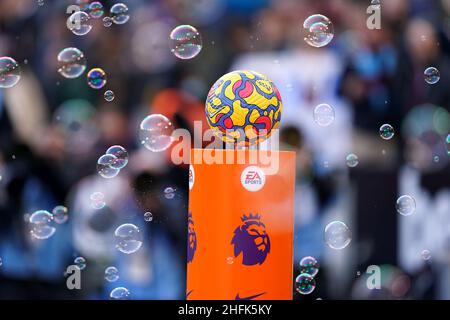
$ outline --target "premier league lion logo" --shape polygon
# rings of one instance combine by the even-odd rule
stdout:
[[[243,257],[242,264],[249,266],[257,264],[262,264],[270,251],[270,240],[265,227],[264,223],[261,222],[261,216],[258,214],[254,215],[250,214],[249,216],[243,215],[241,219],[242,221],[241,225],[235,229],[233,238],[231,242],[234,246],[234,254],[236,258],[242,251]]]
[[[188,217],[188,236],[187,255],[187,259],[188,263],[192,262],[197,246],[197,239],[194,227],[194,223],[191,212],[189,212]]]

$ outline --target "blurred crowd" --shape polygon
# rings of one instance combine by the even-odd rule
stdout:
[[[135,299],[184,299],[188,195],[186,166],[174,166],[170,160],[170,152],[154,153],[139,147],[137,129],[140,122],[147,114],[160,113],[169,117],[177,128],[193,129],[193,120],[202,121],[205,129],[204,100],[210,87],[223,73],[238,69],[251,69],[267,75],[277,85],[283,100],[281,127],[281,149],[297,151],[297,169],[294,277],[298,272],[298,261],[307,254],[316,257],[321,265],[316,290],[307,298],[294,293],[295,299],[337,298],[450,299],[450,169],[445,140],[450,128],[450,0],[381,0],[381,29],[368,30],[366,23],[369,0],[146,0],[121,1],[129,6],[130,20],[126,24],[107,27],[98,18],[88,35],[76,36],[66,28],[67,7],[78,0],[42,0],[1,0],[0,5],[0,56],[11,56],[21,64],[21,80],[14,88],[0,90],[0,259],[0,299],[27,298],[107,299],[112,287],[127,286]],[[57,54],[66,47],[77,47],[85,53],[88,68],[100,67],[106,71],[108,79],[105,89],[113,90],[116,98],[111,102],[104,101],[103,90],[94,90],[87,85],[85,75],[69,81],[57,72]],[[33,240],[29,233],[26,217],[38,209],[50,210],[57,205],[67,205],[70,218],[48,241]],[[202,34],[203,48],[199,55],[192,60],[179,60],[169,51],[168,36],[178,24],[193,24]],[[326,15],[334,24],[334,40],[324,48],[309,47],[304,40],[303,20],[315,13]],[[103,179],[96,172],[96,161],[110,145],[123,145],[131,155],[129,164],[115,179]],[[135,255],[123,255],[114,248],[113,231],[124,222],[136,223],[145,234],[143,247]],[[323,244],[323,227],[332,220],[344,220],[352,231],[352,244],[343,251],[330,250]],[[82,290],[67,290],[64,272],[78,255],[86,258],[87,266],[83,271]],[[336,115],[334,124],[321,128],[313,120],[313,108],[321,103],[332,105]],[[383,269],[383,290],[371,291],[365,287],[365,269],[374,263]],[[414,216],[402,217],[395,211],[395,202],[400,194],[409,194],[415,198],[418,207]],[[438,68],[442,77],[436,85],[425,83],[423,72],[429,65]],[[100,210],[92,209],[89,196],[98,191],[104,192],[107,206]],[[104,281],[104,269],[111,264],[120,270],[120,279],[114,283]],[[394,139],[386,141],[379,137],[379,127],[385,123],[392,124],[396,133]],[[359,165],[348,169],[345,158],[350,153],[358,154]],[[174,199],[164,197],[163,190],[169,186],[177,190]],[[154,221],[146,222],[142,216],[150,210]],[[431,251],[431,259],[424,260],[421,253],[425,249]],[[106,11],[117,1],[102,1]]]

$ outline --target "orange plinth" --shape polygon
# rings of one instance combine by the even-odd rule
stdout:
[[[238,164],[208,164],[198,162],[208,150],[194,149],[191,153],[189,206],[189,232],[187,261],[187,287],[186,298],[194,300],[203,299],[211,300],[292,299],[293,243],[295,172],[295,152],[271,152],[271,157],[278,157],[279,165],[275,171],[261,162],[248,162],[249,157],[257,151],[245,151],[247,160]],[[224,161],[229,156],[237,157],[236,153],[243,151],[223,150],[214,150],[223,154]]]

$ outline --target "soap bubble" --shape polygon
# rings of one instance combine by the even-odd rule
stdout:
[[[54,221],[59,224],[61,224],[65,223],[68,219],[68,209],[64,206],[56,206],[52,211]]]
[[[394,128],[389,124],[384,124],[380,127],[379,131],[380,137],[385,140],[389,140],[392,139],[395,133]]]
[[[427,261],[431,259],[431,254],[429,250],[425,249],[421,252],[421,256],[423,260]]]
[[[324,238],[325,242],[330,248],[338,250],[344,249],[346,247],[350,244],[352,238],[350,229],[348,228],[346,224],[340,221],[332,221],[325,227],[324,234]]]
[[[105,100],[109,102],[113,101],[115,97],[114,92],[111,90],[107,90],[106,92],[105,90],[104,96]]]
[[[141,123],[139,129],[139,137],[142,145],[149,150],[155,152],[160,152],[165,150],[169,148],[173,141],[172,132],[173,134],[173,126],[171,122],[168,118],[163,115],[159,114],[155,114],[147,116]]]
[[[114,145],[109,148],[106,152],[107,155],[113,155],[116,159],[110,166],[111,168],[116,169],[121,169],[125,167],[128,163],[128,153],[126,149],[119,145]]]
[[[43,210],[40,210],[35,212],[30,216],[29,221],[31,232],[32,237],[36,238],[41,240],[50,238],[55,233],[56,229],[54,226],[53,215],[47,211]]]
[[[319,264],[315,258],[311,256],[307,256],[307,257],[302,258],[300,262],[300,273],[303,274],[308,274],[312,276],[313,278],[319,271]]]
[[[323,15],[315,14],[308,17],[304,22],[303,27],[305,31],[305,35],[304,39],[309,46],[317,47],[321,47],[325,46],[331,42],[334,36],[334,30],[333,25],[330,19]]]
[[[164,195],[166,199],[173,199],[175,196],[175,191],[177,190],[171,187],[168,187],[164,189]]]
[[[181,59],[189,59],[193,58],[199,54],[202,48],[202,39],[200,34],[197,29],[192,26],[188,25],[181,25],[174,28],[170,34],[170,42],[171,52],[177,57]]]
[[[113,300],[129,300],[131,295],[130,291],[127,288],[123,287],[118,287],[114,289],[113,289],[110,294],[110,299]]]
[[[408,216],[414,213],[416,208],[416,204],[414,198],[408,195],[402,195],[397,199],[396,204],[396,209],[398,213],[404,216]]]
[[[117,268],[113,266],[111,266],[105,269],[105,280],[109,282],[114,282],[118,280],[119,278],[119,272]]]
[[[313,113],[314,121],[319,125],[324,127],[328,126],[334,122],[335,118],[335,114],[334,110],[330,105],[326,104],[319,104],[319,105],[315,107]]]
[[[104,70],[100,68],[93,68],[88,72],[87,77],[87,81],[89,86],[94,89],[100,89],[104,87],[107,81],[106,76],[106,74]]]
[[[440,73],[438,69],[434,67],[429,67],[424,71],[424,75],[425,81],[429,84],[436,84],[440,79]]]
[[[110,154],[105,154],[100,157],[97,162],[97,170],[98,174],[104,178],[113,178],[119,174],[120,170],[121,169],[116,169],[112,166],[118,162],[119,160],[114,155]]]
[[[311,294],[314,290],[316,285],[314,278],[310,275],[305,273],[298,275],[295,281],[295,287],[298,292],[303,295]]]
[[[356,154],[351,153],[347,155],[346,160],[347,166],[352,168],[356,167],[359,163],[359,162],[358,158]]]
[[[85,35],[91,31],[92,27],[91,20],[90,22],[90,17],[86,12],[82,11],[78,11],[74,13],[68,18],[67,25],[70,31],[76,35],[80,36]]]
[[[151,222],[153,219],[153,214],[150,212],[146,212],[144,215],[144,220],[147,222]]]
[[[125,4],[121,3],[116,3],[118,4],[113,5],[110,10],[110,16],[112,20],[114,23],[119,25],[124,24],[128,21],[130,17],[128,13],[128,8]]]
[[[86,69],[86,59],[82,51],[78,49],[73,47],[69,47],[64,49],[59,53],[57,58],[58,62],[58,71],[63,77],[71,79],[79,77]]]
[[[377,10],[381,8],[380,0],[371,0],[371,6],[373,6],[376,10],[377,8]]]
[[[138,227],[132,224],[126,223],[128,224],[123,224],[116,229],[114,234],[116,242],[116,248],[120,251],[124,253],[129,254],[133,253],[139,250],[142,245],[143,238],[141,233]]]
[[[10,57],[0,57],[0,88],[10,88],[14,86],[19,82],[20,78],[20,67],[16,60]]]
[[[101,192],[95,192],[90,195],[90,199],[91,207],[97,210],[104,208],[106,204],[105,199],[105,195]]]
[[[86,265],[86,261],[85,258],[80,256],[81,257],[76,257],[74,260],[74,264],[81,270],[85,269]]]
[[[92,2],[89,6],[89,14],[92,18],[97,19],[103,16],[104,12],[104,10],[103,6],[100,2],[96,1],[94,2]]]
[[[104,27],[110,27],[112,24],[113,23],[111,18],[109,16],[105,16],[103,19],[103,23]]]

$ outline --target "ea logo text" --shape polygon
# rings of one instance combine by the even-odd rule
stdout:
[[[256,192],[260,190],[264,187],[266,178],[266,176],[262,169],[256,166],[249,166],[242,171],[241,178],[241,183],[245,189],[251,192]]]

